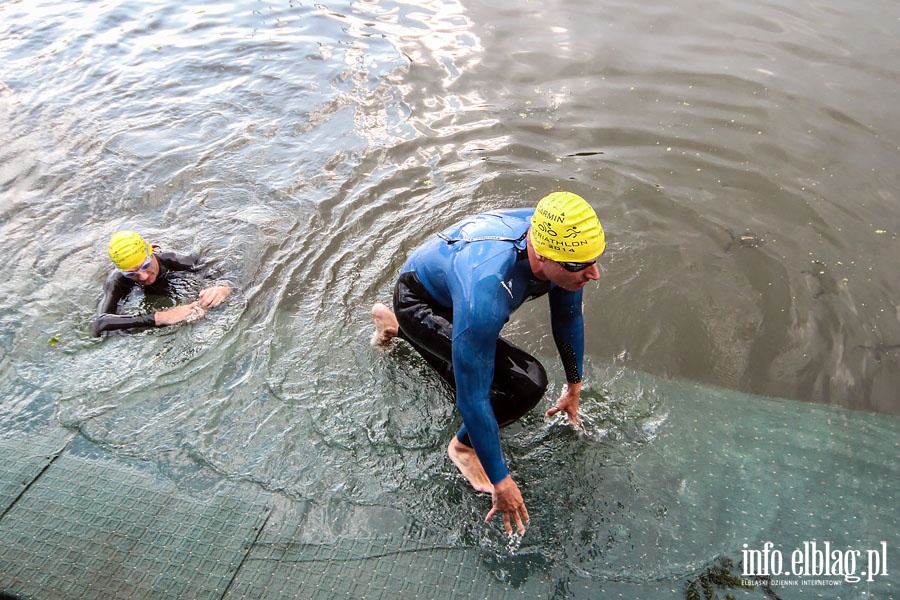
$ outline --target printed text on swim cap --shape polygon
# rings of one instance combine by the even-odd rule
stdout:
[[[550,249],[565,252],[575,252],[575,248],[588,245],[590,243],[586,240],[566,239],[564,238],[577,238],[581,233],[576,226],[572,226],[566,229],[566,233],[562,237],[565,239],[558,239],[559,233],[552,228],[550,224],[538,223],[534,234],[540,244],[546,246]]]

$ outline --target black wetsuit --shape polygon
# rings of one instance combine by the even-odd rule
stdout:
[[[142,286],[147,292],[165,294],[170,293],[168,287],[170,276],[177,272],[196,272],[201,270],[203,266],[198,256],[194,254],[180,254],[172,252],[158,252],[154,246],[154,255],[158,260],[160,268],[159,275],[152,285],[144,286],[137,281],[126,277],[118,270],[112,271],[106,280],[102,294],[98,302],[93,328],[95,337],[106,331],[152,327],[156,327],[154,312],[130,315],[118,314],[120,302],[125,299],[136,286]]]

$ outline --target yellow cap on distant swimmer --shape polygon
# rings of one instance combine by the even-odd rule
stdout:
[[[555,262],[586,262],[597,258],[605,250],[605,234],[597,216],[588,202],[576,194],[569,192],[562,191],[551,193],[540,200],[531,219],[530,238],[536,253]]]
[[[152,249],[139,234],[132,231],[118,231],[111,238],[108,247],[109,256],[118,269],[125,271],[134,269],[142,264],[152,253]]]

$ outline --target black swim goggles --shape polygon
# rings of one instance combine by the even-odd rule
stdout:
[[[570,272],[579,272],[584,270],[596,264],[596,260],[585,262],[567,262],[555,261],[565,269]]]

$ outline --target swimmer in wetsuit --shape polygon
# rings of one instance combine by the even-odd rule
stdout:
[[[499,336],[512,313],[526,301],[546,294],[549,300],[552,332],[568,381],[558,401],[545,414],[550,417],[564,410],[573,426],[578,424],[584,342],[581,289],[590,281],[600,279],[596,261],[605,248],[605,235],[593,209],[583,198],[568,192],[555,192],[542,199],[535,209],[499,210],[462,220],[424,243],[408,258],[395,285],[392,310],[379,302],[372,307],[375,329],[371,344],[387,349],[397,336],[411,344],[456,392],[456,402],[464,423],[447,448],[449,457],[476,490],[491,493],[493,505],[485,520],[501,512],[507,533],[512,533],[512,522],[521,535],[529,516],[522,496],[511,476],[501,450],[499,429],[519,419],[540,401],[548,384],[546,373],[539,361]]]
[[[159,247],[148,245],[139,234],[129,231],[121,231],[114,234],[110,240],[108,249],[110,257],[117,268],[109,274],[99,301],[94,321],[94,334],[99,337],[104,331],[165,326],[185,321],[193,322],[202,318],[208,308],[220,305],[231,294],[231,286],[219,285],[208,287],[200,291],[199,300],[167,309],[134,315],[118,315],[119,305],[137,284],[150,290],[166,282],[172,273],[183,271],[198,271],[201,267],[199,258],[192,254],[187,255],[159,251]]]

